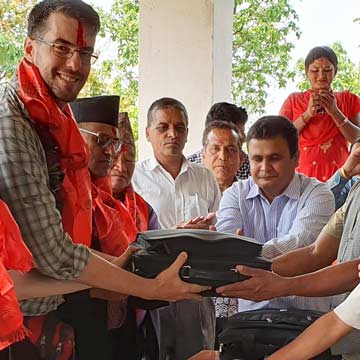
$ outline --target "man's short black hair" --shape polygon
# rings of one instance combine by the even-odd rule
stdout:
[[[208,136],[211,131],[215,129],[227,129],[234,132],[236,134],[237,138],[237,144],[240,151],[242,150],[242,142],[240,134],[238,129],[233,123],[224,121],[215,121],[211,123],[205,128],[205,129],[203,133],[202,144],[204,149],[206,147],[208,140]]]
[[[212,105],[206,117],[205,126],[206,128],[211,122],[218,121],[223,121],[230,122],[236,125],[241,124],[245,124],[248,119],[248,115],[245,108],[239,107],[234,104],[232,104],[225,102],[219,102]]]
[[[154,111],[164,109],[172,108],[177,109],[183,114],[186,124],[187,126],[188,124],[188,116],[187,111],[185,107],[179,100],[172,98],[168,97],[164,97],[157,100],[152,103],[149,108],[147,115],[147,127],[150,127],[153,121],[153,115]]]
[[[331,62],[334,67],[335,71],[335,75],[336,74],[338,65],[338,61],[337,57],[335,53],[330,47],[324,46],[318,46],[320,47],[316,47],[312,48],[308,54],[305,59],[305,71],[307,72],[308,69],[311,64],[316,60],[320,58],[325,58],[330,62]]]
[[[43,0],[33,7],[28,17],[28,26],[27,33],[30,38],[39,36],[45,28],[47,20],[52,13],[61,13],[66,16],[72,18],[79,20],[95,35],[100,31],[100,18],[96,11],[88,4],[80,0]]]
[[[297,153],[298,149],[298,132],[296,128],[290,120],[283,116],[277,115],[273,116],[267,116],[261,117],[250,127],[246,139],[248,145],[251,139],[270,139],[275,138],[280,136],[287,142],[291,159]]]

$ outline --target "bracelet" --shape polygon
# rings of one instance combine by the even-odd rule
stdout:
[[[339,128],[343,126],[348,123],[350,123],[350,121],[346,116],[340,124],[336,124],[337,128]]]
[[[342,166],[339,170],[339,173],[341,177],[347,180],[351,179],[350,178],[346,172],[345,171],[343,167]]]

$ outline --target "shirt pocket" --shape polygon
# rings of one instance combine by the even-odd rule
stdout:
[[[186,221],[198,216],[206,216],[208,213],[208,201],[199,197],[198,194],[194,194],[188,196],[185,202],[184,220]]]

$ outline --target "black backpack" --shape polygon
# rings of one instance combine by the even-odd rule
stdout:
[[[317,311],[297,309],[260,309],[251,311],[242,312],[229,317],[225,324],[224,329],[219,335],[220,351],[220,360],[262,360],[295,339],[299,334],[323,314]],[[313,359],[320,360],[341,359],[341,357],[331,355],[330,348]]]

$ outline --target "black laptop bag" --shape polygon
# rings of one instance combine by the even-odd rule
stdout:
[[[148,278],[153,278],[170,265],[182,251],[186,251],[189,256],[186,262],[180,271],[180,276],[183,281],[196,284],[211,286],[212,290],[204,291],[203,296],[221,296],[215,292],[215,288],[224,285],[244,280],[248,277],[236,272],[235,266],[239,264],[270,270],[271,262],[259,256],[263,245],[249,238],[225,233],[203,230],[194,230],[178,229],[176,230],[156,230],[139,233],[133,246],[140,247],[139,251],[132,255],[129,265],[129,269],[136,274]],[[157,307],[165,302],[146,302],[136,305],[145,308]]]
[[[262,360],[295,339],[299,334],[323,314],[317,311],[297,309],[258,309],[260,310],[247,311],[236,314],[228,318],[225,324],[224,329],[219,335],[220,351],[220,360],[231,360],[235,359],[242,360]],[[313,359],[320,360],[341,359],[341,357],[331,355],[331,351],[327,350]]]

